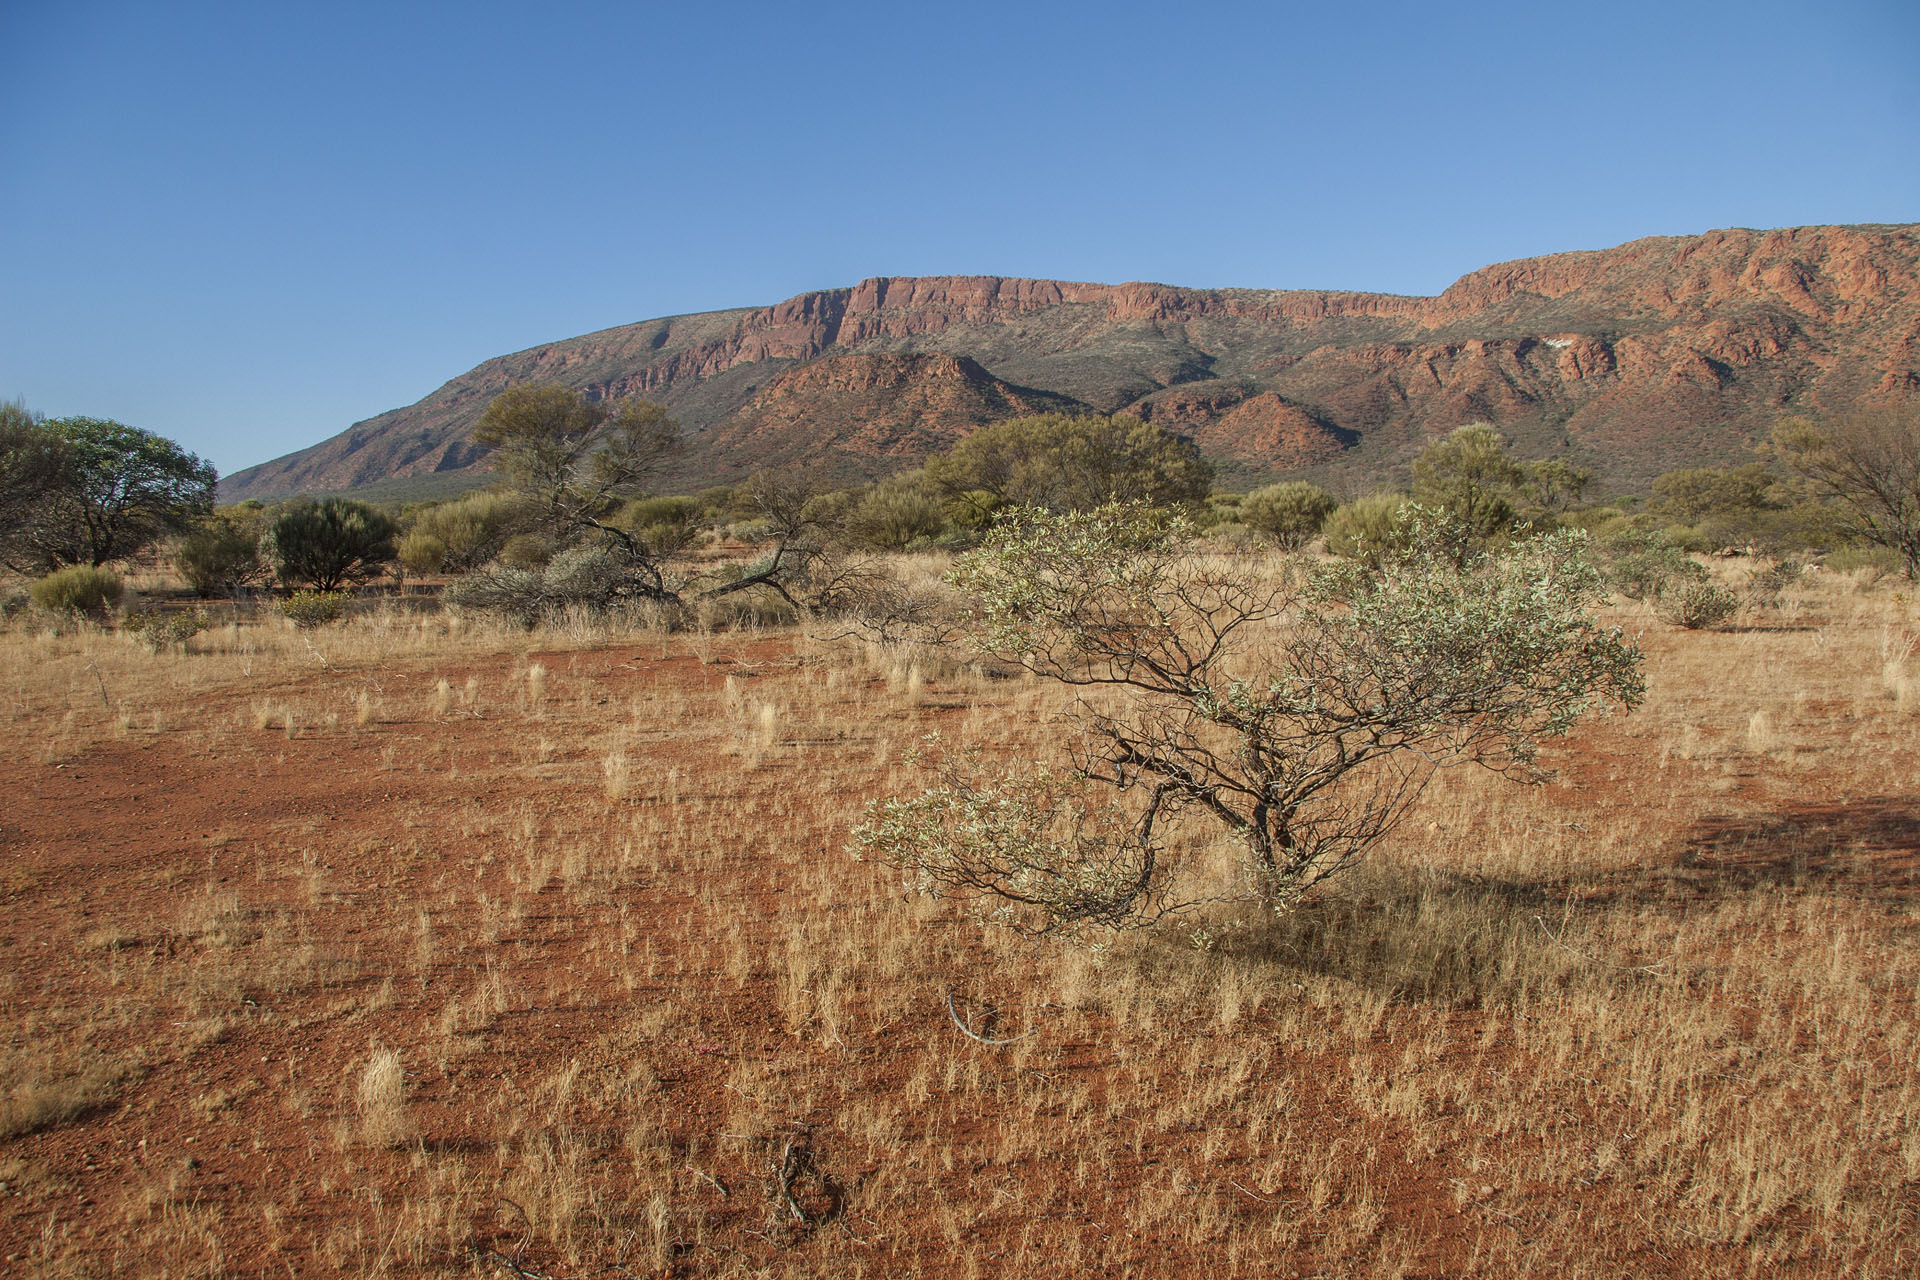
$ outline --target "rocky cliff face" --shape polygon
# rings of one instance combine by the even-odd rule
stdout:
[[[1232,474],[1253,478],[1338,465],[1365,472],[1392,468],[1434,435],[1475,419],[1498,423],[1525,453],[1559,453],[1625,482],[1675,467],[1737,458],[1785,412],[1829,413],[1920,394],[1920,226],[1718,231],[1500,264],[1467,275],[1435,299],[1322,291],[1192,290],[1154,284],[1105,285],[988,277],[884,278],[802,295],[773,306],[646,321],[490,360],[412,406],[375,417],[322,444],[228,478],[223,498],[355,487],[396,476],[483,472],[487,463],[467,434],[489,398],[516,381],[554,380],[598,396],[642,395],[666,401],[689,432],[689,450],[671,480],[680,488],[725,482],[767,465],[814,465],[842,480],[878,475],[913,463],[987,420],[1055,409],[1133,412],[1190,434]]]

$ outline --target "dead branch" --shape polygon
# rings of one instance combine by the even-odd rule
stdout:
[[[950,1017],[957,1029],[974,1041],[990,1046],[997,1047],[1013,1044],[1037,1034],[1037,1028],[1032,1028],[1020,1035],[1008,1038],[996,1039],[983,1036],[971,1028],[960,1016],[955,1005],[953,993],[950,989],[946,996],[946,1006]]]

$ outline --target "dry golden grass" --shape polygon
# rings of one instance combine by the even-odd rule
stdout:
[[[923,785],[900,755],[930,730],[1023,757],[1055,747],[1060,693],[935,653],[826,645],[785,630],[673,635],[578,619],[534,635],[390,607],[311,633],[239,618],[162,655],[95,628],[0,635],[7,785],[32,804],[7,816],[6,1060],[0,1251],[22,1270],[57,1275],[861,1274],[1908,1275],[1920,1244],[1920,758],[1914,606],[1901,585],[1813,577],[1730,631],[1681,633],[1626,607],[1649,652],[1649,705],[1559,748],[1560,780],[1531,791],[1468,772],[1445,773],[1379,855],[1323,899],[1276,921],[1233,913],[1098,949],[1035,947],[920,899],[843,850],[864,798]],[[979,1034],[1015,1042],[990,1048],[954,1029],[948,998]]]

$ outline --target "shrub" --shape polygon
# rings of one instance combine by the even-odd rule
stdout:
[[[1686,629],[1709,629],[1724,623],[1738,611],[1741,602],[1735,593],[1706,578],[1677,582],[1661,593],[1656,607],[1658,614],[1663,620]]]
[[[1277,484],[1254,490],[1240,504],[1239,519],[1275,540],[1283,550],[1295,551],[1317,535],[1338,506],[1330,493],[1310,483],[1296,481]]]
[[[121,622],[121,630],[142,642],[154,652],[183,646],[188,638],[208,628],[212,620],[202,609],[168,612],[144,610],[130,614]]]
[[[102,614],[121,600],[124,588],[121,578],[112,571],[87,565],[76,565],[52,573],[33,583],[28,590],[33,603],[50,612],[78,614]]]
[[[261,548],[271,560],[281,582],[306,584],[318,592],[333,592],[346,583],[361,581],[382,570],[395,556],[394,539],[398,528],[391,518],[367,504],[347,499],[329,498],[319,502],[298,498],[286,504],[268,524]]]
[[[1690,559],[1685,548],[1661,530],[1631,529],[1609,535],[1599,544],[1603,578],[1612,589],[1632,599],[1657,599],[1684,583],[1705,580],[1705,569]]]
[[[395,545],[399,562],[410,572],[425,574],[468,572],[500,554],[506,543],[531,517],[527,503],[516,495],[485,491],[413,512],[408,528]]]
[[[1601,583],[1584,556],[1584,535],[1566,530],[1463,556],[1464,525],[1415,507],[1401,548],[1372,569],[1350,563],[1248,583],[1213,559],[1188,555],[1183,522],[1119,504],[1063,517],[1028,511],[998,525],[983,547],[958,561],[949,580],[971,599],[972,640],[980,652],[1070,685],[1106,687],[1110,694],[1079,705],[1071,766],[995,777],[967,758],[946,764],[943,787],[871,806],[854,839],[861,850],[908,871],[924,889],[986,899],[991,917],[1037,934],[1145,926],[1199,902],[1243,895],[1280,908],[1363,857],[1409,809],[1435,768],[1473,762],[1528,782],[1547,776],[1536,764],[1539,745],[1610,705],[1633,707],[1645,696],[1637,648],[1590,617]],[[1180,850],[1218,847],[1222,835],[1241,850],[1227,877],[1182,876]]]
[[[331,624],[345,617],[351,597],[346,592],[311,590],[301,590],[278,602],[278,611],[300,628],[309,629]]]
[[[259,548],[265,524],[257,510],[220,511],[201,521],[173,545],[172,562],[199,597],[229,594],[264,577],[267,567]]]
[[[1399,494],[1377,494],[1340,506],[1330,513],[1324,525],[1329,552],[1368,563],[1378,563],[1403,540],[1410,500]]]

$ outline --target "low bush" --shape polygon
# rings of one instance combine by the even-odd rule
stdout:
[[[301,629],[315,628],[337,622],[345,616],[351,596],[345,592],[313,590],[300,590],[277,603],[277,610]]]
[[[212,621],[204,610],[196,609],[180,612],[164,612],[148,609],[129,614],[121,624],[122,631],[140,641],[155,653],[182,646],[190,637],[206,629]]]
[[[102,614],[121,600],[124,590],[121,578],[109,570],[92,566],[78,565],[56,571],[33,583],[28,590],[34,604],[49,612],[77,614]]]
[[[1663,620],[1686,629],[1708,629],[1721,625],[1733,617],[1740,607],[1739,597],[1732,591],[1708,579],[1703,578],[1676,583],[1660,593],[1656,609]]]

